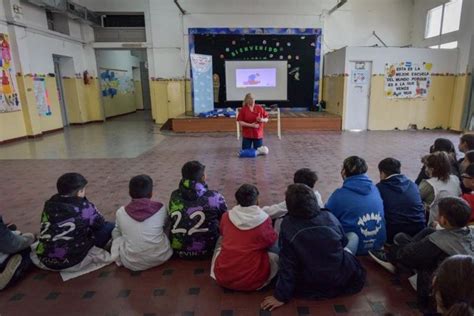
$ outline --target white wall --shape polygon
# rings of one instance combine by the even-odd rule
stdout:
[[[131,55],[129,50],[97,50],[96,52],[98,68],[102,68],[122,70],[127,71],[130,78],[134,78],[133,77],[132,67],[139,67],[140,60],[138,58]]]
[[[13,22],[17,24],[11,25],[9,28],[12,39],[16,44],[14,55],[17,54],[19,57],[17,61],[17,71],[24,73],[54,73],[53,54],[65,56],[73,58],[74,68],[75,73],[81,73],[87,69],[91,75],[96,75],[95,56],[92,48],[93,36],[93,29],[84,23],[68,19],[70,35],[66,35],[48,30],[45,10],[36,6],[17,0],[9,0],[8,2],[20,4],[22,8],[23,14],[15,17]],[[3,2],[0,2],[0,12],[6,12],[8,8],[3,6]]]
[[[385,73],[385,63],[398,63],[404,61],[410,61],[414,63],[421,63],[425,62],[434,64],[431,73],[446,73],[455,74],[457,70],[457,52],[454,50],[445,50],[418,48],[382,48],[360,47],[349,47],[345,48],[346,55],[345,64],[345,68],[344,73],[349,74],[350,70],[349,63],[351,61],[372,61],[372,73],[375,74],[380,75]]]
[[[345,67],[346,49],[344,48],[326,54],[324,57],[324,75],[337,75],[344,74],[345,72]]]
[[[324,36],[323,50],[336,49],[346,46],[363,45],[371,45],[379,43],[372,35],[373,30],[389,45],[398,46],[410,44],[413,6],[412,0],[364,0],[350,1],[340,9],[329,16],[325,16],[330,8],[336,4],[337,0],[295,0],[291,1],[281,0],[242,0],[238,1],[230,0],[213,1],[209,0],[185,0],[179,1],[188,13],[182,17],[172,1],[148,0],[149,9],[144,10],[147,23],[147,36],[151,46],[149,57],[155,64],[151,69],[151,76],[162,77],[179,77],[184,75],[187,63],[188,47],[188,28],[199,27],[270,27],[323,28]]]

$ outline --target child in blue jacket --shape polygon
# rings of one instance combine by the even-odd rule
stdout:
[[[383,200],[387,234],[387,242],[392,243],[395,235],[399,233],[403,232],[411,236],[415,235],[426,227],[425,211],[418,187],[416,184],[401,173],[401,163],[397,159],[391,158],[387,158],[380,161],[378,167],[380,174],[380,182],[376,185],[380,193]]]
[[[312,299],[332,298],[336,296],[354,294],[360,291],[364,287],[366,272],[357,259],[347,248],[348,240],[339,221],[329,212],[319,208],[317,199],[312,189],[303,184],[293,184],[288,187],[286,194],[286,202],[289,214],[283,220],[279,237],[280,255],[278,278],[273,296],[265,298],[260,308],[272,310],[286,303],[294,296]]]
[[[344,160],[343,167],[341,171],[341,175],[344,181],[342,188],[337,189],[330,197],[325,207],[332,212],[341,223],[346,234],[352,232],[358,235],[359,239],[359,245],[357,255],[366,255],[369,250],[382,248],[386,239],[386,232],[383,203],[382,199],[378,190],[366,173],[368,169],[365,160],[357,156],[351,156]]]

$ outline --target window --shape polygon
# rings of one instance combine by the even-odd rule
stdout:
[[[460,24],[462,5],[462,0],[452,0],[444,5],[443,23],[442,30],[442,34],[453,32],[459,30]]]
[[[453,41],[453,42],[446,43],[439,45],[430,46],[427,48],[434,49],[454,49],[458,47],[458,43],[457,41]]]
[[[439,6],[432,9],[428,11],[426,22],[425,37],[426,38],[428,38],[440,35],[441,27],[442,16],[443,6]]]
[[[439,6],[432,9],[427,12],[426,20],[425,33],[425,38],[429,38],[452,32],[459,30],[463,0],[452,0],[444,4]]]
[[[67,15],[63,15],[59,13],[53,12],[49,10],[45,10],[46,14],[47,24],[49,30],[69,35],[69,28],[68,19]]]
[[[454,49],[458,47],[458,42],[456,41],[452,42],[446,43],[445,44],[441,44],[440,47],[442,49]]]

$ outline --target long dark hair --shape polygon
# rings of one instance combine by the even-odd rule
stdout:
[[[469,316],[474,315],[474,256],[456,255],[445,260],[440,266],[435,277],[433,284],[433,289],[437,299],[437,303],[444,311],[444,316]]]

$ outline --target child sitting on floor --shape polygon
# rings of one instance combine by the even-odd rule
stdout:
[[[319,208],[317,198],[312,190],[304,184],[293,184],[288,187],[286,194],[286,203],[289,214],[284,218],[281,228],[279,239],[280,250],[278,278],[273,296],[265,298],[261,305],[262,309],[272,310],[286,303],[293,297],[300,297],[313,299],[330,298],[342,295],[355,294],[363,288],[365,282],[366,272],[354,255],[345,249],[348,244],[348,240],[339,221],[329,212]],[[353,246],[357,250],[357,241]]]
[[[317,176],[316,172],[308,168],[303,168],[296,171],[294,175],[293,181],[296,185],[296,183],[304,184],[313,189],[318,203],[319,207],[322,208],[325,207],[320,194],[317,190],[314,190],[314,186],[318,180],[318,176]],[[281,203],[270,206],[266,206],[261,209],[266,212],[272,219],[276,219],[286,215],[288,211],[285,200]]]
[[[382,248],[386,239],[386,231],[384,215],[383,202],[379,192],[366,173],[368,169],[365,160],[357,156],[352,156],[344,159],[341,175],[343,179],[343,186],[335,191],[330,197],[326,206],[341,223],[346,233],[353,233],[357,234],[359,241],[359,246],[357,251],[357,255],[365,255],[369,250]],[[350,240],[351,236],[347,236]]]
[[[175,254],[182,258],[208,258],[212,256],[219,234],[219,223],[223,213],[228,209],[224,197],[216,191],[209,190],[206,181],[205,166],[197,161],[191,161],[184,164],[182,168],[182,178],[179,184],[179,188],[171,194],[168,210],[172,226],[170,238],[172,247]]]
[[[114,240],[112,246],[112,253],[118,251],[119,257],[116,261],[118,265],[123,265],[130,270],[137,271],[145,270],[159,265],[165,262],[172,256],[172,252],[168,238],[164,231],[168,218],[166,207],[162,203],[151,200],[153,192],[153,180],[147,175],[138,175],[131,179],[129,185],[129,193],[132,199],[130,203],[116,212],[116,226],[112,233]]]
[[[467,201],[470,206],[471,210],[471,216],[469,220],[470,224],[474,222],[474,168],[474,164],[470,164],[465,170],[462,175],[462,180],[465,188],[469,190],[471,192],[467,193],[464,193],[462,196],[463,199]]]
[[[115,225],[105,221],[104,217],[100,214],[93,203],[89,202],[85,196],[87,181],[80,173],[66,173],[59,178],[57,182],[58,193],[53,196],[45,203],[41,218],[41,230],[39,238],[39,242],[36,246],[36,255],[40,262],[35,262],[39,267],[54,270],[66,270],[71,271],[81,270],[84,265],[94,261],[94,259],[83,261],[86,257],[92,255],[99,256],[102,252],[94,250],[94,246],[100,248],[104,248],[111,238],[111,233]]]
[[[276,243],[277,235],[272,226],[271,218],[258,206],[259,191],[254,185],[244,184],[237,191],[235,195],[238,205],[223,215],[221,222],[221,239],[215,251],[211,267],[211,276],[223,287],[235,290],[250,291],[259,289],[267,285],[276,274],[278,269],[278,255],[269,251],[270,247]]]
[[[465,201],[460,198],[454,197],[448,197],[440,200],[438,204],[438,222],[443,229],[437,230],[430,228],[426,228],[416,235],[412,237],[404,233],[397,234],[394,239],[394,244],[386,255],[370,253],[373,259],[374,259],[385,268],[391,272],[395,272],[397,266],[406,268],[413,269],[417,272],[417,289],[419,305],[426,308],[430,291],[431,279],[433,273],[441,262],[447,257],[458,254],[470,255],[474,255],[474,231],[467,226],[471,213],[470,207]]]
[[[19,232],[13,232],[3,221],[3,219],[0,215],[0,290],[2,290],[18,281],[31,266],[30,253],[30,245],[34,242],[35,238],[33,234],[29,233],[20,234]]]
[[[424,208],[417,185],[401,173],[401,162],[393,158],[387,158],[380,161],[378,166],[380,177],[380,182],[376,185],[381,195],[383,201],[387,235],[387,242],[391,244],[395,235],[401,232],[413,236],[426,227],[425,213]]]

